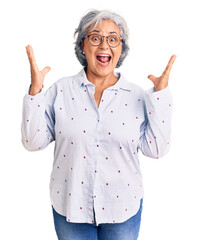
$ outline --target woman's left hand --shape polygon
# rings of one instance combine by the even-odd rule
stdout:
[[[155,89],[155,91],[158,91],[163,89],[167,87],[168,86],[169,76],[172,66],[176,58],[176,55],[172,55],[167,65],[167,66],[164,71],[160,77],[156,77],[153,75],[149,75],[148,78],[153,82]]]

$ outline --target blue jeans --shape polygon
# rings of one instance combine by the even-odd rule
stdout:
[[[95,211],[94,214],[94,224],[84,223],[73,223],[67,221],[65,216],[58,214],[52,206],[54,221],[55,229],[59,240],[137,240],[139,233],[141,218],[143,199],[141,199],[140,209],[138,210],[137,214],[129,219],[122,223],[108,223],[100,224],[96,227],[95,218]]]

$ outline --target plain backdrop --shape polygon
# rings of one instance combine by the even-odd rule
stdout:
[[[94,8],[101,10],[108,9],[121,14],[127,22],[130,32],[130,52],[122,67],[115,71],[123,73],[127,80],[137,84],[146,90],[153,86],[151,81],[146,77],[150,74],[160,76],[165,68],[172,54],[176,54],[177,58],[173,66],[170,76],[169,86],[173,95],[173,111],[171,149],[167,155],[157,160],[145,157],[140,152],[140,163],[143,176],[145,191],[141,226],[139,240],[171,240],[178,239],[197,240],[196,226],[197,204],[196,186],[197,182],[197,158],[196,154],[197,144],[196,138],[197,128],[196,102],[197,94],[197,60],[197,39],[196,28],[197,18],[195,1],[167,0],[116,1],[112,0],[87,1],[45,0],[8,0],[0,3],[0,90],[1,133],[0,204],[0,239],[5,240],[17,239],[24,240],[53,240],[57,239],[54,227],[49,194],[49,182],[53,161],[54,141],[46,149],[38,152],[27,152],[21,142],[22,102],[30,83],[30,70],[25,48],[27,44],[32,44],[39,69],[49,65],[52,69],[47,75],[44,82],[45,90],[60,78],[78,73],[82,68],[74,53],[74,41],[73,34],[81,18],[87,10]]]

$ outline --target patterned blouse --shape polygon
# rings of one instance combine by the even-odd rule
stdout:
[[[22,133],[22,142],[25,148],[30,151],[38,151],[46,148],[49,143],[55,141],[54,161],[50,179],[50,191],[51,203],[56,211],[67,218],[67,221],[78,223],[94,223],[93,206],[95,213],[96,225],[103,223],[120,223],[127,220],[137,213],[140,206],[140,201],[144,194],[142,176],[138,156],[139,148],[145,156],[156,159],[163,156],[169,151],[172,108],[172,97],[169,87],[159,91],[155,91],[154,87],[146,91],[125,79],[122,74],[116,73],[119,79],[115,84],[104,90],[98,108],[94,98],[95,86],[86,77],[85,69],[82,69],[77,75],[60,79],[55,82],[44,94],[44,88],[34,96],[29,95],[29,90],[23,100],[23,109],[21,129]]]

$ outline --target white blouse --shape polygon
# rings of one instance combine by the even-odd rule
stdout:
[[[44,88],[34,96],[29,95],[29,91],[23,98],[23,111],[21,128],[22,134],[22,142],[25,148],[30,151],[36,151],[44,149],[50,142],[55,141],[54,160],[50,181],[50,191],[51,203],[56,211],[67,218],[67,221],[78,223],[93,223],[93,205],[95,212],[96,225],[103,223],[122,223],[137,213],[140,206],[140,201],[143,196],[143,185],[138,156],[139,148],[146,157],[157,158],[162,157],[168,152],[170,145],[170,129],[172,109],[172,96],[168,87],[155,93],[154,87],[146,92],[138,86],[125,80],[121,73],[116,73],[119,79],[114,85],[104,90],[98,108],[94,98],[95,86],[86,77],[85,69],[82,69],[77,75],[63,78],[57,81],[44,93]]]

